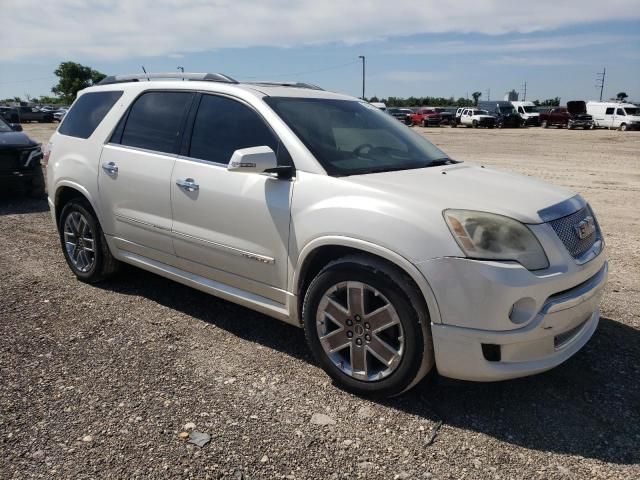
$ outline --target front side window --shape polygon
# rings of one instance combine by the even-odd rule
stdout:
[[[189,152],[189,157],[201,159],[223,164],[227,164],[235,150],[259,146],[268,146],[277,153],[278,140],[259,115],[249,107],[237,101],[224,97],[209,95],[203,95],[196,116],[192,134]]]
[[[283,97],[267,97],[263,100],[271,107],[296,134],[312,153],[329,175],[340,176],[371,173],[387,171],[423,168],[450,161],[445,153],[440,150],[420,135],[366,103],[354,100]]]
[[[100,92],[92,92],[86,93],[80,96],[66,115],[58,130],[59,134],[85,139],[89,138],[103,119],[123,93],[122,91],[104,91]]]
[[[142,94],[133,104],[127,117],[123,119],[122,126],[121,139],[115,138],[119,136],[120,125],[116,128],[112,142],[128,146],[166,153],[175,153],[179,136],[184,119],[194,94],[189,92],[175,92],[153,91]]]

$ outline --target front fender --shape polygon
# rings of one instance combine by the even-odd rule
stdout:
[[[395,265],[407,274],[417,285],[427,305],[431,321],[435,323],[441,323],[440,312],[435,296],[431,287],[426,279],[414,265],[408,260],[394,251],[367,241],[353,237],[334,235],[326,235],[328,236],[317,237],[310,241],[301,249],[297,258],[296,266],[290,276],[291,280],[290,291],[298,292],[304,280],[301,276],[302,267],[305,263],[316,250],[324,246],[337,246],[348,247],[378,256],[390,262]]]

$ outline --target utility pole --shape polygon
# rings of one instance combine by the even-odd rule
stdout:
[[[490,101],[490,88],[488,88],[487,91],[487,101]]]
[[[597,77],[596,80],[598,83],[596,84],[596,88],[600,88],[600,100],[598,101],[602,102],[603,90],[605,82],[606,68],[603,67],[603,72],[599,73],[597,73]]]
[[[362,59],[362,100],[366,100],[365,97],[365,56],[362,56],[362,55],[357,58]]]
[[[526,99],[527,87],[527,83],[528,82],[524,81],[523,86],[523,96],[522,101],[525,101]]]

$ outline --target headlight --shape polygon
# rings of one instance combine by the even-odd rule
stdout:
[[[500,215],[483,212],[466,210],[445,210],[443,214],[449,228],[459,246],[468,257],[476,259],[495,260],[509,260],[518,262],[529,270],[537,270],[547,268],[549,263],[542,247],[532,232],[523,224],[513,219]]]

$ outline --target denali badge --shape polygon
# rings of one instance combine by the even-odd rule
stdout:
[[[590,216],[587,216],[580,222],[574,226],[577,235],[581,240],[586,238],[593,234],[596,230],[594,217]]]

